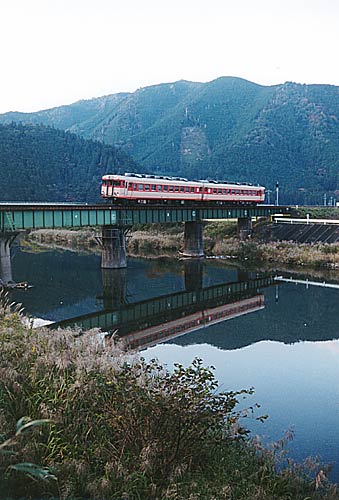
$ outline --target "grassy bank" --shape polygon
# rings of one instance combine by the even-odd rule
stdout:
[[[339,269],[339,244],[328,244],[324,243],[304,244],[289,242],[281,242],[267,241],[261,222],[254,226],[254,233],[251,239],[244,242],[239,241],[236,236],[236,222],[221,221],[204,223],[204,240],[205,254],[211,256],[221,256],[243,262],[266,263],[279,266],[284,265],[322,269]],[[175,225],[151,225],[134,228],[129,234],[127,240],[127,251],[130,256],[155,257],[161,255],[174,256],[183,250],[184,227],[182,223]],[[100,253],[100,248],[96,242],[95,237],[98,232],[94,229],[78,230],[41,230],[32,232],[29,237],[30,246],[35,244],[51,246],[55,245],[62,248],[83,249]]]
[[[241,423],[236,401],[252,391],[218,392],[213,371],[196,359],[188,369],[178,364],[171,373],[155,361],[147,363],[139,357],[126,354],[119,346],[105,345],[94,330],[80,337],[70,331],[57,331],[52,334],[45,329],[33,330],[23,324],[18,314],[11,314],[9,303],[3,300],[0,306],[0,402],[1,442],[13,435],[17,421],[24,416],[51,421],[48,426],[30,428],[11,444],[12,453],[4,454],[0,448],[0,498],[51,498],[63,500],[166,500],[218,500],[339,499],[339,494],[335,486],[328,485],[320,465],[312,463],[311,469],[284,460],[284,464],[278,464],[282,442],[269,451],[262,448],[259,442],[250,442]],[[49,481],[34,480],[21,473],[8,469],[9,464],[27,462],[42,465],[56,478]]]

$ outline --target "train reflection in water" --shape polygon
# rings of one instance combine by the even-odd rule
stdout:
[[[55,323],[50,328],[74,326],[76,325],[83,330],[98,328],[109,334],[115,331],[129,349],[143,349],[187,333],[246,314],[264,309],[264,296],[259,289],[273,284],[273,278],[265,276],[259,277],[241,276],[242,281],[222,283],[214,286],[202,287],[201,275],[203,267],[201,263],[192,261],[186,268],[185,282],[186,290],[130,304],[126,298],[126,273],[122,270],[103,270],[103,310],[97,312]]]
[[[128,348],[133,349],[150,347],[158,343],[198,330],[202,328],[234,318],[248,313],[257,311],[264,308],[264,294],[258,294],[258,295],[221,306],[204,310],[198,311],[197,312],[172,321],[127,334],[124,339]]]

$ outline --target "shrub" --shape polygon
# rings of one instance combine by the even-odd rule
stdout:
[[[237,500],[318,499],[338,499],[337,492],[324,486],[320,469],[318,472],[318,482],[305,477],[289,467],[277,473],[275,456],[248,442],[247,433],[239,424],[240,413],[236,410],[237,399],[253,391],[219,392],[212,368],[204,368],[201,360],[196,359],[188,369],[177,363],[171,373],[154,360],[148,363],[141,358],[124,353],[118,346],[108,347],[97,330],[83,335],[70,331],[33,330],[22,325],[18,316],[6,313],[0,320],[0,421],[4,440],[10,438],[15,423],[20,415],[29,415],[36,420],[47,419],[55,422],[49,432],[32,433],[17,451],[15,462],[43,463],[58,478],[58,482],[28,482],[17,477],[9,477],[6,484],[13,498],[39,498],[46,493],[61,500],[89,499],[94,500],[194,500],[233,499]]]
[[[48,418],[56,423],[49,434],[38,440],[33,437],[22,451],[33,462],[47,464],[58,477],[61,489],[65,495],[98,498],[120,498],[124,492],[144,498],[154,498],[185,473],[194,470],[204,462],[206,456],[219,441],[234,440],[232,426],[237,420],[235,409],[238,396],[246,391],[216,393],[217,383],[211,370],[203,367],[201,360],[195,360],[189,369],[177,364],[172,372],[168,372],[155,361],[149,363],[137,358],[129,359],[118,350],[108,352],[98,341],[98,332],[92,332],[77,339],[72,332],[50,332],[25,329],[18,334],[13,330],[1,329],[0,338],[3,347],[0,360],[0,399],[3,419],[6,423],[5,433],[9,433],[18,415],[29,414],[36,419]],[[16,484],[16,488],[22,493],[26,486]]]

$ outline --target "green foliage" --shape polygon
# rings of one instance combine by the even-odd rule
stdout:
[[[258,261],[262,260],[263,256],[263,251],[261,247],[256,242],[252,241],[247,241],[249,242],[240,242],[236,252],[236,256],[239,260]]]
[[[124,153],[113,147],[80,138],[73,134],[40,125],[33,126],[13,123],[9,125],[0,125],[0,168],[4,185],[1,195],[1,201],[43,201],[52,202],[61,201],[92,202],[100,200],[100,188],[102,175],[109,172],[124,172],[128,170],[137,170],[135,163]]]
[[[237,223],[233,221],[229,221],[225,221],[211,222],[205,223],[204,228],[204,237],[209,237],[215,239],[221,239],[236,236],[237,232]]]
[[[14,450],[20,443],[20,439],[25,433],[43,425],[49,424],[52,422],[46,419],[32,420],[27,417],[21,417],[16,424],[16,430],[14,436],[10,437],[0,444],[0,494],[2,499],[3,495],[11,493],[11,482],[9,478],[12,478],[13,473],[19,473],[33,480],[40,480],[45,481],[56,480],[56,478],[47,468],[28,462],[15,463],[15,459],[17,454]],[[15,480],[18,478],[15,475]]]
[[[20,419],[17,425],[17,438],[29,431],[29,439],[19,443],[11,473],[7,478],[0,495],[10,491],[13,498],[40,498],[43,493],[64,500],[86,499],[99,500],[163,500],[212,499],[267,500],[290,499],[303,500],[308,496],[313,499],[339,499],[323,479],[313,480],[299,473],[290,464],[277,474],[277,455],[247,441],[247,431],[241,427],[239,419],[244,413],[237,410],[237,401],[253,391],[220,392],[212,369],[204,367],[198,358],[188,369],[177,363],[171,373],[155,360],[148,363],[142,359],[125,355],[117,346],[102,345],[96,330],[80,337],[69,331],[49,331],[24,328],[15,315],[10,324],[3,318],[0,322],[0,340],[2,347],[0,355],[0,415],[3,437],[6,447],[11,441],[11,431],[20,414],[30,414],[34,420]],[[57,477],[59,481],[26,481],[19,472],[23,472],[36,479]],[[48,433],[41,430],[41,423],[54,422]],[[39,468],[33,463],[43,463],[47,468]],[[318,479],[322,469],[317,465],[316,472]]]
[[[335,207],[327,207],[321,206],[323,207],[302,207],[296,208],[292,211],[291,217],[307,218],[307,214],[311,220],[313,218],[316,219],[334,219],[339,220],[339,208]]]

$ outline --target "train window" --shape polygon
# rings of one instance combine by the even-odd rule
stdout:
[[[203,189],[204,188],[201,187],[197,188],[199,190],[197,191],[201,193]]]
[[[180,192],[184,192],[184,188],[182,185],[180,188]]]
[[[189,188],[190,189],[187,185],[185,188],[185,192],[189,192]]]
[[[143,191],[143,184],[139,184],[138,186],[138,190],[141,191]]]
[[[173,186],[170,185],[169,187],[169,191],[172,192],[173,190]]]
[[[190,192],[194,192],[194,187],[190,187]]]
[[[162,190],[162,186],[160,185],[158,185],[158,191],[161,192]]]
[[[179,187],[177,186],[176,185],[174,189],[176,193],[177,192],[179,191]]]
[[[145,190],[149,191],[150,189],[150,185],[146,184],[145,186]]]
[[[205,193],[209,193],[207,192],[209,191],[207,187],[205,187],[204,190]]]
[[[168,185],[164,185],[164,191],[168,191]]]
[[[227,194],[227,190],[225,189],[223,189],[223,194],[226,195]]]
[[[217,194],[217,189],[215,187],[213,190],[214,195],[216,192]]]
[[[222,194],[222,189],[218,189],[218,194]]]
[[[152,191],[156,191],[156,185],[152,185],[151,188]]]
[[[235,190],[233,188],[231,191],[232,194],[235,194]]]
[[[137,184],[133,184],[133,189],[136,190],[137,190]]]
[[[132,183],[128,183],[128,189],[131,190],[133,186]]]

